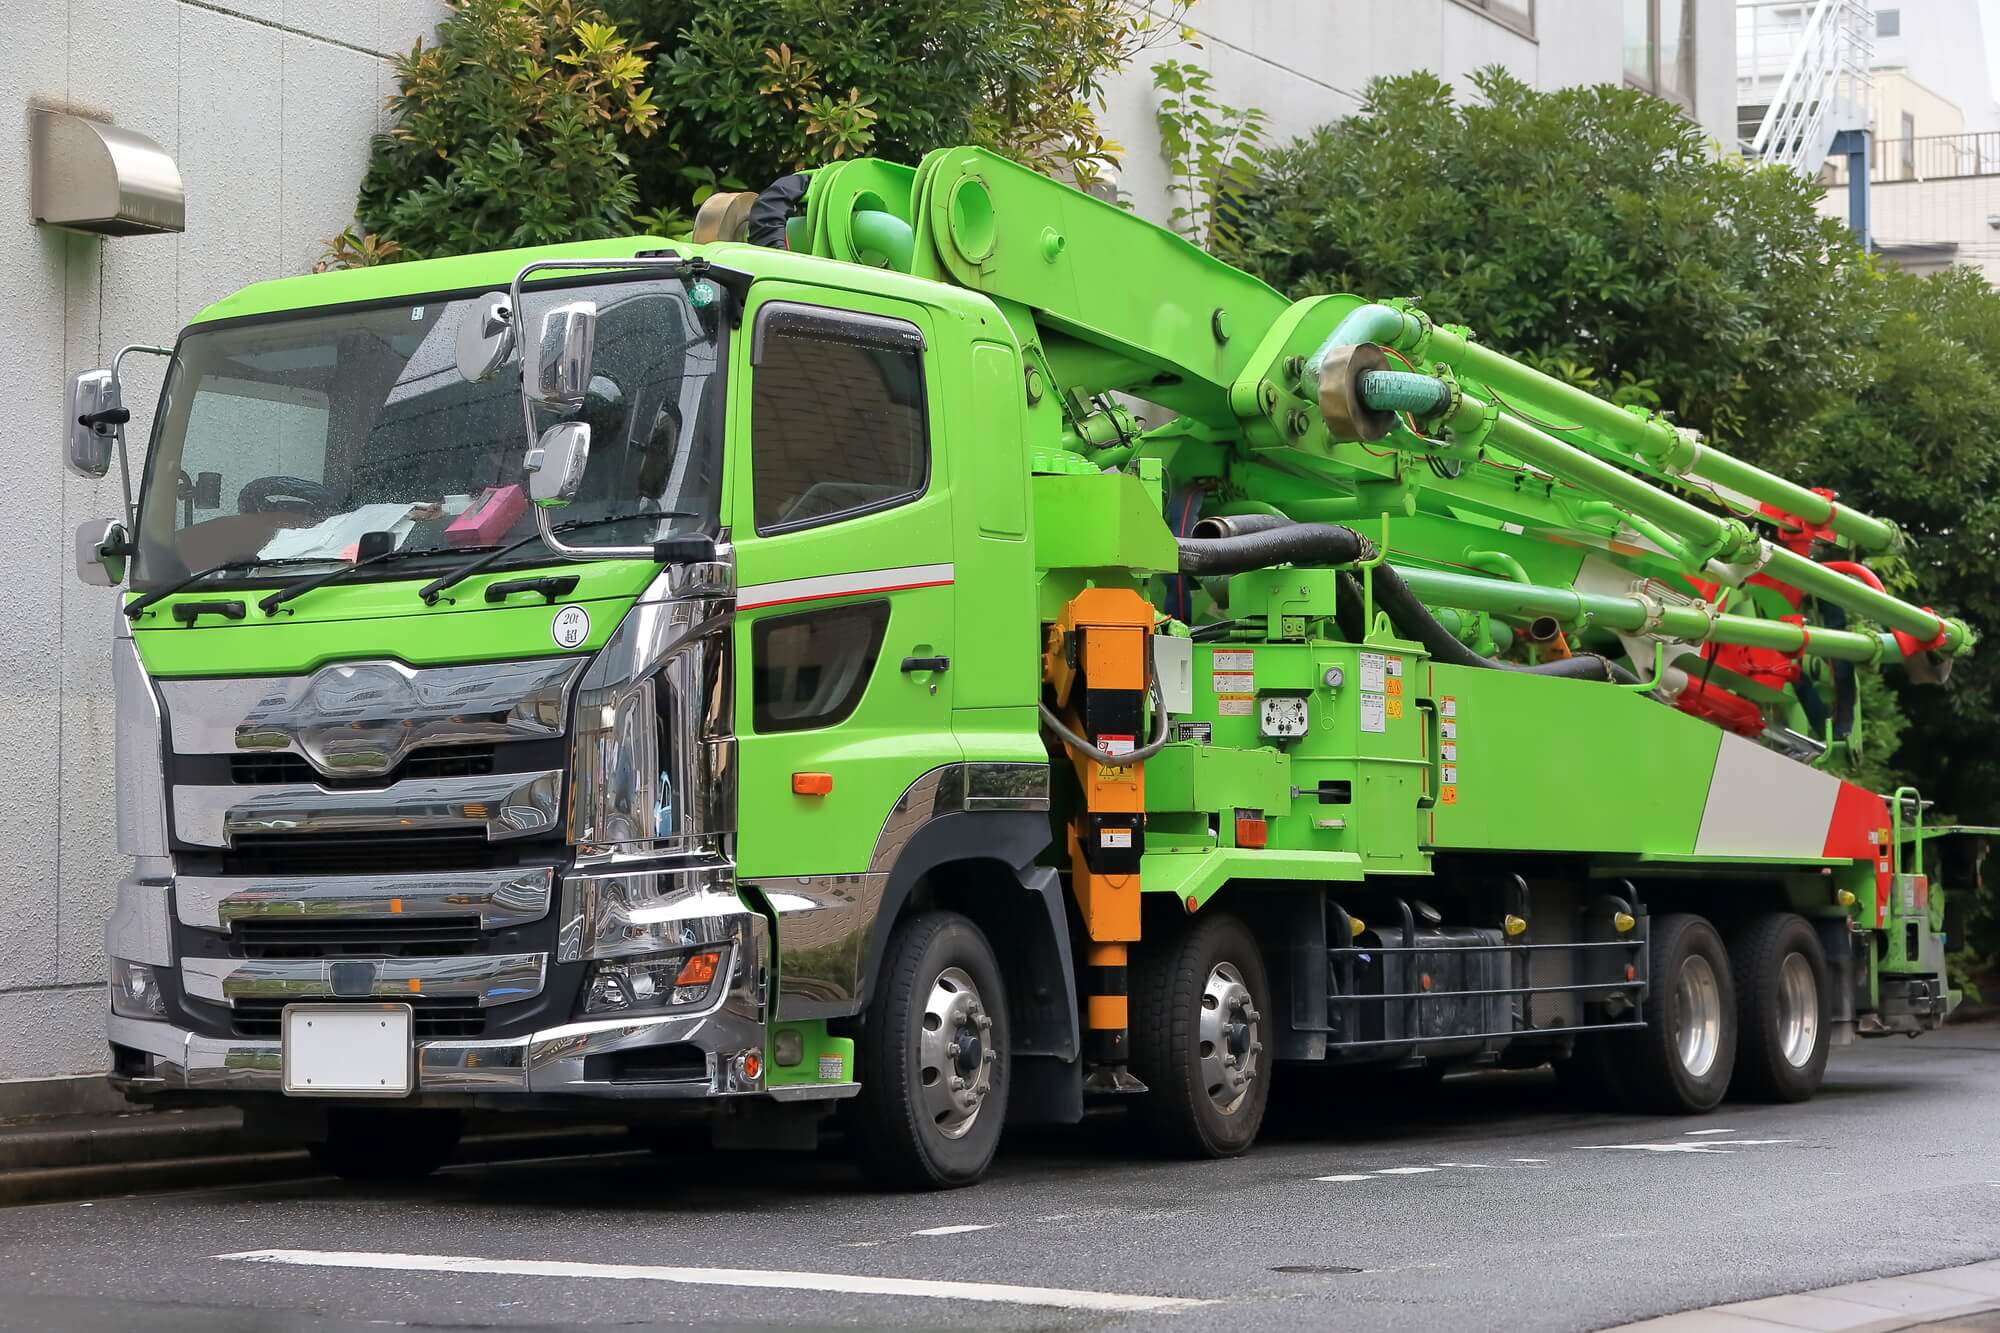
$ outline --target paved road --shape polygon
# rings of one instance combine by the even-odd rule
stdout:
[[[381,1326],[536,1328],[609,1325],[949,1328],[1595,1328],[1684,1308],[2000,1257],[2000,1024],[1838,1050],[1823,1094],[1803,1107],[1728,1106],[1706,1119],[1645,1119],[1564,1111],[1546,1074],[1492,1074],[1450,1079],[1434,1104],[1316,1109],[1297,1088],[1256,1154],[1229,1164],[1124,1160],[1116,1119],[1011,1142],[983,1187],[941,1196],[872,1196],[835,1160],[714,1155],[679,1162],[639,1153],[454,1170],[421,1187],[357,1188],[320,1180],[0,1211],[0,1327],[144,1327],[164,1333]]]

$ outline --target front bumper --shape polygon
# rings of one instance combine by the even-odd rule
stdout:
[[[761,1077],[746,1074],[743,1061],[750,1051],[762,1058],[765,1028],[755,1019],[725,1009],[702,1016],[641,1018],[575,1023],[514,1039],[418,1042],[416,1052],[417,1094],[547,1094],[629,1099],[676,1099],[717,1097],[762,1092]],[[120,1057],[113,1080],[130,1092],[281,1093],[281,1042],[212,1037],[186,1031],[169,1023],[109,1015],[106,1026],[110,1042],[132,1054]],[[662,1078],[592,1077],[604,1066],[592,1058],[679,1047],[700,1053],[699,1064],[689,1059],[684,1076]]]

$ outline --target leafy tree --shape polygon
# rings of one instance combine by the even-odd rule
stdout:
[[[377,139],[349,240],[328,241],[328,265],[363,264],[505,246],[684,228],[692,210],[716,188],[748,188],[817,162],[867,154],[911,162],[936,147],[977,142],[1087,186],[1120,151],[1098,131],[1096,114],[1107,78],[1158,40],[1187,35],[1177,22],[1190,0],[1132,7],[1123,0],[450,0],[436,39],[399,58],[396,129]]]
[[[373,248],[329,242],[330,257],[343,265],[627,234],[639,196],[624,145],[651,136],[659,119],[651,88],[644,86],[649,43],[633,43],[594,9],[575,0],[454,0],[434,46],[419,42],[397,61],[399,91],[389,101],[399,120],[387,136],[377,136],[356,209],[362,240],[381,238]]]
[[[1214,100],[1211,74],[1199,65],[1167,60],[1153,66],[1154,86],[1162,95],[1156,113],[1163,155],[1169,168],[1170,227],[1214,251],[1227,252],[1241,245],[1237,222],[1244,196],[1255,191],[1264,162],[1265,114],[1258,108],[1236,108]]]

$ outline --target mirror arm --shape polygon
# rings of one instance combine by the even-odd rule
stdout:
[[[125,434],[125,425],[131,419],[129,410],[121,406],[117,411],[91,415],[101,417],[113,428],[121,475],[125,521],[129,531],[136,531],[138,521]],[[122,404],[122,385],[119,377],[123,361],[130,354],[141,353],[173,358],[175,353],[173,348],[144,344],[129,344],[120,348],[112,360],[111,369],[113,386],[119,386],[120,400]],[[93,420],[90,424],[94,429],[98,423]]]
[[[609,546],[575,547],[564,543],[554,529],[549,507],[535,506],[534,511],[536,525],[543,542],[552,552],[566,559],[575,561],[611,558],[655,558],[656,547],[651,544],[640,546]]]

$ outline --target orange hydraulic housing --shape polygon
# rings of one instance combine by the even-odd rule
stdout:
[[[1088,939],[1085,1010],[1086,1050],[1097,1082],[1121,1086],[1128,1054],[1128,945],[1140,938],[1140,861],[1144,848],[1144,763],[1114,764],[1066,742],[1083,800],[1068,829],[1071,885]],[[1069,602],[1048,632],[1042,668],[1059,717],[1098,751],[1120,757],[1145,743],[1151,635],[1156,613],[1134,590],[1087,589]]]

